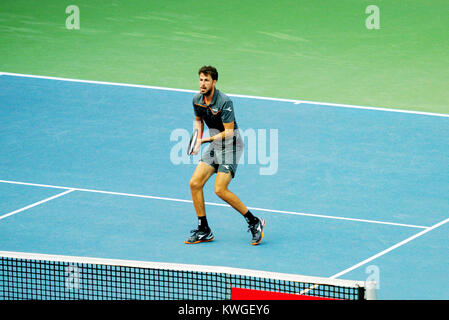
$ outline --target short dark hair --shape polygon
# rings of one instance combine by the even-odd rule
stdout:
[[[203,66],[199,69],[198,73],[199,75],[202,73],[206,75],[210,75],[213,81],[214,80],[218,80],[218,72],[215,67],[211,66]]]

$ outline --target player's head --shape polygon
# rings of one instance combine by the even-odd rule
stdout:
[[[201,94],[206,95],[206,96],[210,94],[214,88],[216,83],[218,79],[218,73],[215,67],[211,66],[204,66],[200,68],[198,72],[199,76],[199,82],[200,90]]]

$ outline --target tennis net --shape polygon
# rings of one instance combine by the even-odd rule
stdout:
[[[251,291],[301,295],[324,298],[357,300],[366,298],[365,282],[358,281],[312,277],[235,268],[122,260],[50,255],[0,251],[0,300],[159,300],[227,300],[233,298],[233,290],[240,289]]]

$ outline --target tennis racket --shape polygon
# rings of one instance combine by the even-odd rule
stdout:
[[[198,135],[199,135],[198,129],[195,129],[192,134],[187,151],[187,155],[191,156],[194,150],[198,139]]]

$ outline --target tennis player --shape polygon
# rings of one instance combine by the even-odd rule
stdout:
[[[265,220],[254,216],[236,195],[228,189],[228,185],[235,176],[238,163],[243,151],[244,144],[239,132],[234,112],[233,102],[228,96],[218,90],[216,86],[218,75],[216,68],[209,66],[204,66],[199,69],[199,84],[200,92],[193,97],[194,120],[194,129],[198,129],[199,135],[193,154],[198,154],[203,143],[210,143],[204,151],[189,183],[194,206],[198,220],[198,227],[184,242],[188,244],[213,241],[214,236],[207,222],[203,192],[203,187],[211,176],[216,172],[215,187],[215,192],[219,197],[230,205],[244,217],[252,234],[252,245],[256,245],[261,242],[264,234]],[[205,122],[209,129],[209,137],[202,138]]]

